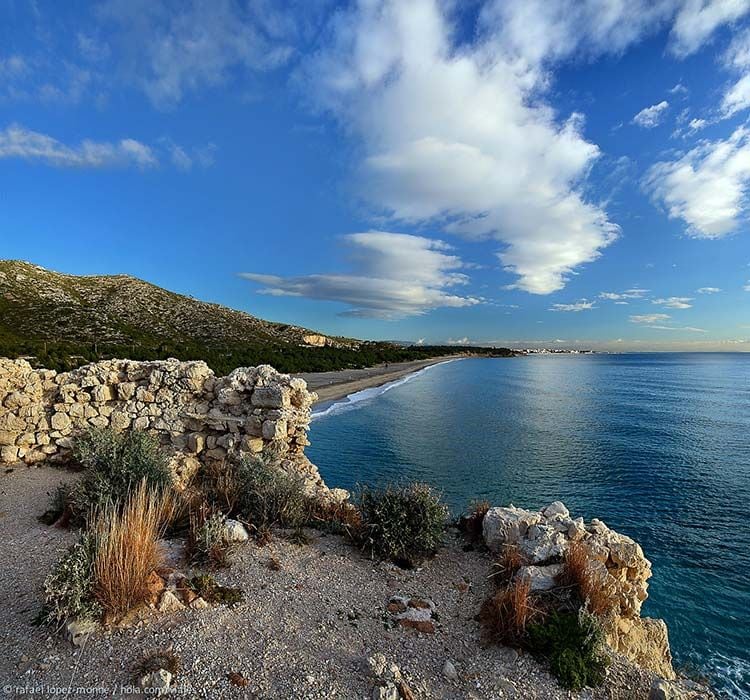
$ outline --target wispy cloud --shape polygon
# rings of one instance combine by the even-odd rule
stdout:
[[[553,304],[550,308],[549,311],[570,312],[579,312],[596,308],[595,302],[584,299],[577,302],[568,304],[560,303]]]
[[[111,33],[119,73],[131,83],[142,89],[157,107],[173,107],[187,95],[225,84],[240,74],[248,75],[273,69],[285,64],[294,53],[294,42],[300,30],[299,24],[316,14],[321,8],[305,4],[304,11],[295,15],[268,2],[237,3],[232,0],[220,0],[172,3],[161,0],[145,2],[129,2],[121,0],[106,0],[98,6],[97,16]]]
[[[663,101],[659,103],[643,109],[633,117],[633,123],[644,128],[654,128],[660,123],[669,105],[668,101]]]
[[[702,287],[695,290],[700,294],[715,294],[721,292],[721,288],[715,287]]]
[[[158,160],[152,149],[143,143],[134,139],[128,138],[113,142],[86,140],[74,145],[66,145],[50,136],[27,129],[22,126],[15,124],[0,132],[0,159],[16,158],[41,162],[58,167],[91,168],[134,166],[143,169],[158,166]]]
[[[639,288],[633,288],[620,292],[603,292],[599,294],[599,298],[614,301],[619,301],[635,299],[642,299],[650,290]]]
[[[652,303],[666,308],[679,309],[685,309],[692,308],[692,303],[693,299],[688,297],[674,297],[652,299]]]
[[[631,315],[629,318],[630,322],[640,324],[651,324],[656,323],[670,319],[669,314],[653,313],[655,314]]]
[[[452,254],[452,248],[442,241],[411,235],[378,231],[350,234],[343,237],[349,249],[353,270],[347,274],[317,274],[287,277],[256,273],[241,273],[242,277],[262,285],[261,293],[277,296],[294,296],[343,303],[348,307],[342,314],[348,316],[389,320],[419,315],[440,307],[466,307],[482,303],[481,298],[454,294],[451,289],[467,284],[468,278],[460,270],[465,266],[460,258]]]

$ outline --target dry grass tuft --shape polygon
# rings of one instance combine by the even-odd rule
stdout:
[[[564,567],[561,577],[561,583],[576,586],[580,596],[586,608],[592,613],[600,617],[606,617],[611,613],[616,603],[597,577],[592,573],[589,556],[585,546],[580,542],[571,542],[565,557]]]
[[[526,564],[526,560],[517,545],[504,545],[497,560],[493,565],[491,575],[497,586],[508,584],[513,578],[520,568]]]
[[[137,683],[142,676],[164,669],[170,672],[173,676],[179,673],[181,669],[181,663],[180,659],[174,652],[170,646],[169,648],[152,650],[144,654],[137,660],[133,666],[134,679]]]
[[[479,620],[490,640],[501,644],[516,645],[522,641],[526,632],[527,625],[539,612],[532,603],[529,580],[515,580],[507,586],[498,590],[483,603],[479,615]]]
[[[491,505],[488,500],[480,500],[471,503],[468,515],[463,515],[458,522],[458,527],[471,544],[480,544],[483,540],[483,520]]]
[[[97,549],[93,567],[94,575],[94,595],[103,608],[108,619],[117,619],[146,600],[149,594],[148,587],[149,574],[163,563],[158,541],[164,525],[170,516],[170,499],[165,499],[164,494],[151,488],[143,481],[131,493],[121,507],[111,503],[98,511],[94,527],[97,544]]]

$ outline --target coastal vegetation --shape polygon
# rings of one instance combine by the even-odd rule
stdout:
[[[378,556],[408,567],[415,566],[428,557],[435,554],[443,540],[448,511],[439,494],[426,483],[410,483],[401,485],[386,485],[382,487],[361,487],[357,502],[361,518],[361,526],[356,536],[365,548]]]
[[[63,516],[79,523],[112,504],[122,503],[134,488],[143,483],[158,492],[164,492],[172,481],[167,458],[153,435],[142,431],[118,433],[108,428],[89,428],[76,438],[73,444],[73,454],[76,464],[84,471],[74,486],[62,486],[56,493],[50,508],[45,515],[45,519],[55,521]]]

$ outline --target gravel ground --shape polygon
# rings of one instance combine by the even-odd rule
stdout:
[[[51,468],[21,469],[0,476],[0,677],[5,695],[28,696],[37,687],[36,697],[52,695],[51,688],[103,689],[108,695],[132,695],[133,665],[145,652],[171,647],[181,660],[182,670],[175,678],[175,694],[191,698],[367,699],[373,693],[366,658],[379,652],[400,667],[416,698],[476,699],[507,698],[613,698],[633,700],[646,699],[653,676],[616,657],[603,688],[578,694],[563,691],[533,658],[504,647],[481,647],[475,614],[490,588],[487,554],[463,551],[461,543],[452,539],[436,558],[421,569],[410,571],[368,560],[338,536],[314,534],[312,543],[300,547],[279,538],[263,549],[249,543],[239,548],[232,568],[216,574],[220,582],[243,588],[247,600],[233,608],[219,606],[203,611],[187,610],[168,616],[150,610],[138,621],[93,635],[81,650],[31,623],[40,606],[42,580],[62,551],[75,539],[75,534],[40,525],[35,518],[46,508],[47,494],[71,475]],[[435,635],[394,626],[385,605],[394,594],[429,598],[435,602],[439,619]],[[447,659],[457,668],[458,679],[450,682],[441,672]],[[249,685],[239,688],[230,682],[229,673],[241,673]],[[273,556],[282,565],[277,572],[267,566]]]

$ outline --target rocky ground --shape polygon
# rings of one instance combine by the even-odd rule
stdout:
[[[231,608],[220,606],[201,611],[187,609],[173,615],[150,611],[143,620],[92,635],[81,649],[31,623],[41,604],[41,583],[56,559],[75,538],[73,533],[43,526],[35,520],[47,505],[47,493],[71,475],[52,468],[22,469],[0,475],[0,611],[0,679],[6,695],[28,695],[30,687],[105,689],[108,694],[132,694],[134,664],[149,651],[169,648],[180,658],[182,668],[172,683],[177,693],[192,698],[373,698],[374,677],[368,658],[380,654],[400,669],[415,698],[617,698],[635,700],[648,698],[653,676],[616,656],[603,687],[578,694],[564,691],[534,659],[509,648],[482,646],[475,614],[490,589],[488,554],[463,551],[462,543],[453,537],[439,555],[421,569],[406,571],[389,564],[370,561],[337,536],[314,533],[311,543],[300,547],[278,537],[266,548],[244,543],[238,549],[233,567],[216,575],[222,583],[244,589],[246,601]],[[396,625],[387,604],[396,595],[429,599],[435,603],[436,632],[429,634]]]

